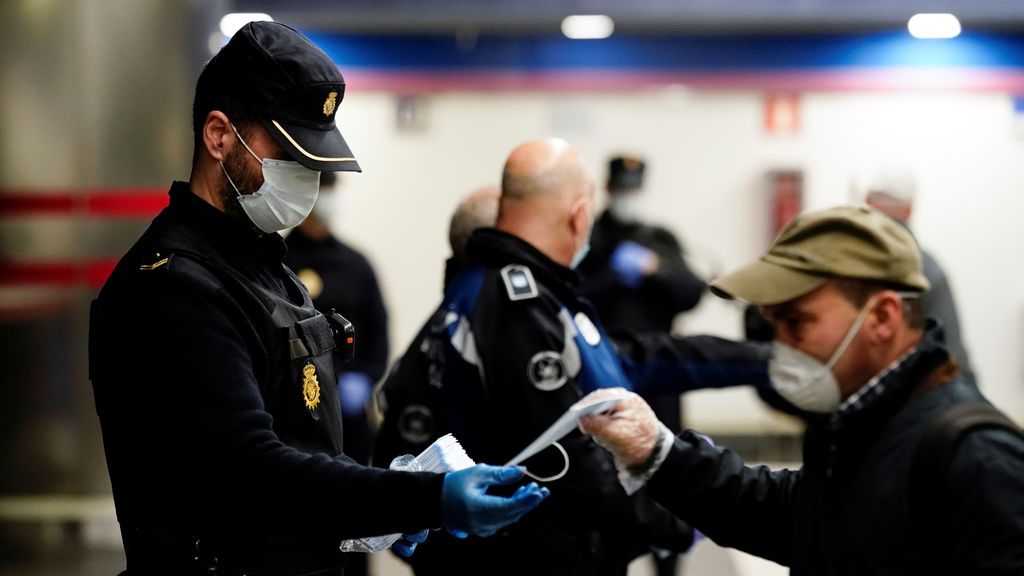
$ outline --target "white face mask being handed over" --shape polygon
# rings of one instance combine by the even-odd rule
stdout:
[[[875,301],[873,296],[865,305],[844,338],[827,363],[823,364],[816,358],[777,340],[773,340],[771,356],[769,363],[769,376],[778,394],[799,409],[809,412],[827,414],[837,410],[841,401],[840,389],[832,369],[845,352],[863,324]]]
[[[248,152],[261,163],[264,182],[256,192],[246,195],[241,193],[227,172],[222,161],[221,166],[229,182],[238,194],[239,203],[246,214],[256,227],[266,233],[278,232],[297,225],[308,216],[316,201],[319,189],[320,173],[305,167],[295,161],[291,161],[259,158],[241,137],[236,128],[232,125],[236,135]]]

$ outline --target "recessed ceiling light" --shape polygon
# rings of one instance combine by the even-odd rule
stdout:
[[[255,21],[273,21],[273,19],[269,14],[263,13],[229,13],[222,17],[219,27],[222,34],[229,38],[248,23]]]
[[[911,17],[908,23],[908,29],[911,35],[920,39],[946,39],[953,38],[959,35],[961,31],[960,21],[952,14],[946,13],[921,13]]]
[[[562,21],[561,28],[564,35],[571,39],[602,39],[611,36],[614,29],[614,23],[611,18],[605,15],[572,15],[567,17]]]

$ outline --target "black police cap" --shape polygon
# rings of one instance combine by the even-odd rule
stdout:
[[[326,54],[296,30],[280,23],[259,21],[249,23],[242,27],[209,63],[225,76],[235,99],[255,114],[278,143],[297,161],[308,168],[322,172],[362,171],[335,123],[335,113],[344,96],[345,82],[337,67]]]
[[[642,160],[634,157],[621,156],[612,158],[609,163],[609,170],[608,189],[611,191],[626,191],[640,188],[643,184],[645,164]]]

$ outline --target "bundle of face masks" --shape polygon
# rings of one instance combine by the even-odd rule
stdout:
[[[472,467],[476,464],[466,453],[464,449],[453,435],[448,434],[439,438],[416,457],[405,455],[397,457],[391,462],[389,468],[393,470],[434,472],[441,473],[453,472]],[[340,548],[342,552],[354,552],[373,553],[385,550],[401,538],[402,534],[391,534],[387,535],[342,541]]]

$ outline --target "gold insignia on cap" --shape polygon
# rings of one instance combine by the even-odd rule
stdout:
[[[313,409],[317,407],[320,402],[320,387],[317,378],[315,365],[311,363],[307,363],[303,369],[303,392],[305,403],[308,409]]]
[[[338,91],[331,91],[328,95],[323,105],[323,114],[328,117],[332,115],[335,111],[336,107],[336,100],[338,95]]]
[[[626,170],[631,172],[639,169],[641,163],[639,159],[628,157],[623,157],[623,165]]]

